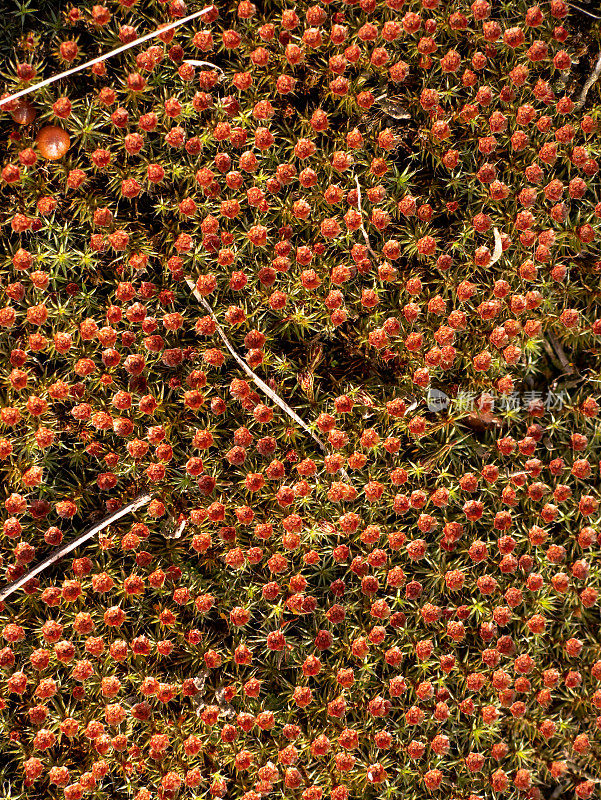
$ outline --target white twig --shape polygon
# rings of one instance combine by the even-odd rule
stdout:
[[[215,69],[224,74],[224,70],[219,66],[210,62],[200,60],[190,59],[185,59],[183,63],[189,64],[195,66],[204,66],[211,67]]]
[[[599,78],[601,75],[601,53],[599,53],[595,66],[592,72],[589,76],[584,85],[575,106],[576,109],[580,109],[584,106],[588,92],[593,85]]]
[[[374,251],[371,246],[368,234],[363,223],[362,203],[361,192],[359,181],[357,176],[355,176],[355,181],[357,190],[358,200],[358,209],[361,216],[361,222],[360,229],[362,233],[366,243],[368,251],[373,257],[377,259],[378,255]]]
[[[491,260],[488,265],[489,267],[495,264],[501,257],[503,253],[502,240],[499,230],[495,227],[493,230],[495,242],[495,245]]]
[[[150,33],[138,38],[131,42],[117,48],[92,60],[72,68],[59,74],[43,80],[18,92],[0,100],[0,106],[26,95],[38,89],[51,84],[61,79],[72,75],[96,64],[104,61],[114,56],[160,35],[176,27],[191,21],[213,10],[216,7],[213,5],[196,12],[184,18],[176,20]]]
[[[316,436],[298,414],[267,385],[260,377],[256,375],[234,349],[218,321],[210,305],[198,291],[193,281],[188,277],[186,277],[186,282],[195,298],[205,309],[209,314],[216,325],[217,331],[224,344],[230,353],[244,371],[265,394],[309,434],[325,453],[326,447],[319,437]]]
[[[0,601],[4,600],[38,574],[59,560],[68,553],[74,550],[82,543],[93,537],[97,533],[122,517],[140,508],[151,500],[151,495],[147,494],[137,495],[134,500],[124,507],[112,513],[96,524],[89,528],[76,539],[57,549],[43,561],[20,578],[4,587],[0,592]]]
[[[187,524],[186,518],[182,515],[180,515],[177,521],[177,525],[174,521],[173,529],[171,533],[165,533],[166,538],[173,539],[177,539],[181,538],[183,532]]]

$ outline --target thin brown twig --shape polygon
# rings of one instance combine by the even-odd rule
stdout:
[[[575,371],[573,367],[570,363],[561,344],[554,334],[548,331],[547,336],[566,374],[574,374]]]
[[[556,368],[560,370],[562,369],[562,365],[559,361],[555,352],[549,341],[543,336],[541,339],[541,342],[545,350],[551,361]]]

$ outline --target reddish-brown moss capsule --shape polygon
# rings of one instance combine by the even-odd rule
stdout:
[[[50,125],[41,129],[36,137],[36,142],[39,151],[43,158],[50,160],[59,160],[65,155],[71,146],[71,142],[69,134],[63,129],[57,126]]]
[[[26,100],[18,101],[16,108],[10,112],[13,121],[20,125],[29,125],[36,118],[36,112],[33,106]]]

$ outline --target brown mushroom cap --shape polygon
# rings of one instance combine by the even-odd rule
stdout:
[[[33,106],[28,101],[24,100],[19,102],[16,108],[10,112],[14,122],[21,125],[29,125],[36,118],[36,112]]]
[[[69,134],[63,129],[57,126],[50,125],[41,129],[36,137],[36,141],[39,151],[43,158],[50,160],[57,160],[63,157],[69,149],[71,144]]]

